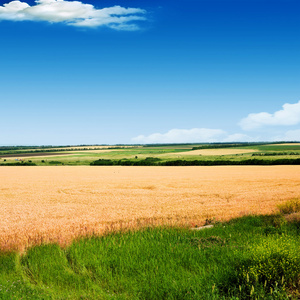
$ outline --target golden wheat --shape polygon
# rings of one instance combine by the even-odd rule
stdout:
[[[208,219],[224,220],[242,215],[253,213],[271,213],[279,203],[300,196],[300,166],[241,166],[189,167],[87,167],[83,166],[69,167],[0,167],[0,249],[5,250],[17,249],[22,251],[31,245],[54,241],[63,245],[69,243],[78,236],[103,233],[109,230],[115,230],[165,224],[191,226],[203,224]]]

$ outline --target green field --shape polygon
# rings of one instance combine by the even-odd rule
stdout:
[[[271,215],[269,216],[249,216],[233,220],[229,222],[216,224],[211,229],[193,230],[186,228],[145,228],[144,230],[112,233],[102,237],[92,237],[78,240],[64,249],[54,244],[45,245],[32,248],[22,255],[18,253],[0,253],[0,299],[178,299],[299,299],[300,251],[300,225],[299,221],[289,222],[281,215]]]
[[[110,146],[106,148],[99,146],[91,150],[87,147],[83,149],[78,146],[59,148],[45,148],[41,147],[21,149],[14,147],[10,148],[0,147],[0,165],[7,165],[20,162],[20,164],[31,163],[38,165],[89,165],[93,162],[100,159],[119,161],[120,160],[130,160],[137,162],[144,160],[149,157],[155,158],[159,158],[161,163],[177,160],[194,161],[218,161],[223,160],[237,162],[253,159],[274,161],[280,159],[289,159],[294,160],[300,158],[300,144],[296,143],[288,145],[282,144],[273,144],[242,143],[238,144],[188,144],[131,146],[128,149],[123,146]],[[249,152],[236,154],[212,155],[208,153],[209,149],[220,151],[224,148],[224,151],[244,150]],[[192,154],[193,149],[206,150],[205,154]]]

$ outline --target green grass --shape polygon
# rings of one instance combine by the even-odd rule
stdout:
[[[287,223],[280,214],[270,216],[249,216],[233,220],[227,223],[216,224],[214,228],[202,230],[191,230],[187,228],[147,228],[143,230],[111,234],[101,237],[92,237],[78,240],[64,250],[53,244],[30,248],[23,256],[16,253],[0,254],[0,299],[289,299],[289,295],[294,295],[294,300],[299,286],[300,262],[299,246],[300,223]]]

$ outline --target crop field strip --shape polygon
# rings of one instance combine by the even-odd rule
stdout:
[[[257,152],[259,150],[251,149],[205,149],[201,150],[194,150],[186,152],[180,152],[169,154],[164,154],[169,156],[173,155],[176,156],[180,155],[184,156],[197,155],[216,156],[225,155],[230,155],[241,154]]]
[[[0,155],[1,158],[11,158],[9,159],[21,158],[42,157],[53,156],[70,155],[70,153],[23,153],[25,154],[22,153],[18,154],[10,154]]]
[[[119,149],[118,150],[112,149],[102,150],[104,149],[100,149],[98,150],[85,150],[83,153],[83,150],[76,150],[68,152],[44,152],[30,153],[26,153],[10,154],[0,155],[0,158],[8,158],[12,159],[19,158],[25,158],[23,157],[29,158],[36,157],[61,156],[70,156],[78,154],[82,154],[85,155],[88,153],[99,153],[99,154],[108,152],[119,151],[123,151]]]
[[[0,244],[2,250],[16,249],[23,250],[31,245],[54,241],[62,245],[68,244],[76,237],[95,233],[100,235],[106,231],[128,228],[137,229],[144,226],[161,225],[165,224],[172,225],[193,226],[202,224],[208,219],[226,220],[235,217],[252,213],[272,213],[278,203],[300,196],[300,166],[260,166],[192,167],[87,167],[82,166],[70,167],[52,167],[0,167]]]
[[[300,147],[300,142],[284,142],[280,143],[265,143],[260,145],[265,146],[280,146],[284,147],[287,146],[291,146]]]

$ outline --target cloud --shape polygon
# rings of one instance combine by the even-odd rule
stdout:
[[[296,125],[300,123],[300,100],[298,103],[292,104],[287,103],[283,105],[283,109],[275,112],[274,115],[266,112],[254,113],[249,114],[246,118],[242,119],[239,124],[243,130],[251,130],[259,128],[263,126],[273,126],[282,125],[287,126],[292,125]]]
[[[274,139],[274,140],[279,141],[300,141],[300,129],[295,129],[297,130],[290,130],[284,133],[284,135],[276,136]]]
[[[51,0],[36,0],[36,5],[31,6],[25,2],[17,1],[12,1],[0,7],[0,20],[21,21],[45,21],[53,23],[64,23],[68,25],[80,27],[93,27],[106,26],[118,30],[135,30],[139,29],[138,25],[133,22],[145,20],[145,10],[138,8],[125,8],[120,6],[116,6],[99,9],[96,9],[92,4],[85,4],[79,1]]]
[[[155,133],[148,136],[141,135],[136,137],[132,138],[132,142],[141,144],[162,143],[194,143],[199,142],[197,143],[206,142],[231,142],[246,141],[249,137],[243,134],[237,134],[229,135],[223,130],[219,129],[197,128],[191,129],[173,129],[165,133]]]

